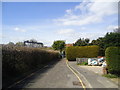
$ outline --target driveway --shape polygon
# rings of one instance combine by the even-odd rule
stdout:
[[[79,65],[80,68],[86,69],[100,75],[103,75],[103,70],[102,66],[91,66]]]
[[[69,61],[70,66],[71,66],[77,70],[79,73],[80,71],[81,76],[82,76],[87,80],[91,87],[92,88],[106,88],[107,89],[108,87],[108,90],[114,90],[114,88],[117,88],[115,90],[117,90],[118,86],[119,85],[117,85],[107,78],[105,77],[103,77],[99,74],[103,74],[99,72],[101,72],[101,68],[100,67],[96,69],[95,71],[93,68],[94,67],[96,66],[94,66],[92,67],[92,65],[90,69],[90,66],[86,67],[87,66],[81,66],[76,64],[76,61]],[[96,70],[98,69],[98,71]]]

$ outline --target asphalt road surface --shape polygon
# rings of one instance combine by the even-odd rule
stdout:
[[[63,60],[57,61],[46,66],[42,69],[38,71],[35,73],[34,73],[27,78],[21,81],[12,87],[15,88],[83,88],[83,87],[74,73],[67,67],[66,63],[66,59],[61,59]],[[87,88],[108,88],[108,90],[118,90],[116,89],[112,89],[114,88],[118,88],[118,86],[112,82],[110,81],[106,78],[92,72],[86,69],[78,67],[76,64],[76,62],[69,62],[69,65],[73,67],[75,70],[74,70],[78,75],[82,81],[85,87]],[[76,69],[78,71],[75,71]],[[93,90],[95,89],[91,89]]]
[[[118,89],[118,85],[114,83],[110,80],[107,78],[97,74],[96,73],[89,70],[81,67],[78,65],[77,66],[75,61],[71,61],[70,63],[69,61],[70,66],[74,67],[75,69],[76,70],[81,73],[79,74],[84,77],[90,85],[92,89],[93,88],[104,88],[108,90],[114,90]]]
[[[61,60],[46,66],[41,70],[39,70],[39,71],[35,73],[31,76],[30,77],[23,80],[14,86],[13,88],[82,88],[82,85],[80,84],[78,79],[77,78],[70,70],[67,66],[66,64],[66,60],[64,59]]]

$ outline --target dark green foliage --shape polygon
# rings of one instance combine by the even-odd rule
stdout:
[[[106,59],[108,67],[107,65],[108,68],[108,71],[111,73],[115,74],[119,74],[120,76],[120,47],[108,47],[105,52]]]
[[[96,40],[92,40],[91,45],[98,45],[100,47],[99,52],[99,54],[97,55],[101,56],[105,56],[105,51],[104,44],[105,46],[104,42],[104,38],[102,37],[100,37]]]
[[[77,58],[93,58],[98,56],[99,50],[99,46],[70,46],[72,47],[67,47],[66,50],[66,58],[69,60],[75,60]]]
[[[78,39],[75,43],[74,46],[85,46],[89,45],[89,41],[90,41],[88,38],[84,39],[85,38],[81,39],[82,38]]]
[[[62,51],[65,47],[65,41],[59,40],[58,41],[54,41],[53,45],[52,46],[55,50],[59,50]]]
[[[21,47],[17,47],[3,46],[2,49],[2,66],[3,82],[4,80],[3,85],[6,81],[7,82],[11,80],[24,74],[25,73],[32,71],[35,69],[36,69],[44,65],[44,64],[54,60],[58,59],[59,54],[57,53],[59,52],[57,52],[42,50],[39,48],[35,48]]]
[[[91,45],[96,45],[100,46],[100,49],[99,56],[104,56],[105,54],[105,50],[107,47],[114,46],[120,46],[120,33],[114,32],[109,32],[111,33],[107,33],[104,37],[100,37],[96,40],[93,40],[91,43]]]
[[[112,46],[120,46],[120,33],[114,33],[110,32],[112,33],[107,33],[105,37],[104,36],[104,40],[105,48]]]

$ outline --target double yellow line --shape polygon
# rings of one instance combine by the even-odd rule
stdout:
[[[85,90],[86,90],[86,88],[79,76],[78,77],[79,72],[71,66],[68,64],[68,60],[66,60],[66,64],[67,66],[73,73],[78,79],[84,89]]]

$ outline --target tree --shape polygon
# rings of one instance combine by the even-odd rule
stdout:
[[[24,43],[22,42],[18,42],[17,41],[16,46],[24,46]]]
[[[100,48],[99,54],[100,56],[104,56],[105,54],[104,41],[104,37],[100,37],[96,40],[91,40],[93,41],[89,44],[92,45],[98,45]]]
[[[89,43],[90,39],[86,38],[85,41],[87,43]]]
[[[92,40],[91,45],[96,45],[100,46],[100,51],[99,55],[104,56],[105,55],[105,51],[107,47],[114,46],[120,46],[120,33],[116,32],[112,32],[108,33],[105,33],[107,34],[103,37],[100,37],[96,40]]]
[[[55,40],[52,46],[55,50],[60,50],[60,53],[65,47],[65,41],[61,40],[57,40],[56,42]]]
[[[12,42],[10,42],[6,45],[13,46],[14,46],[14,43]]]
[[[104,38],[105,49],[106,48],[112,46],[120,46],[120,33],[112,32],[108,33],[107,33]]]
[[[89,41],[90,41],[87,37],[86,39],[82,38],[81,40],[81,38],[79,39],[75,42],[74,46],[85,46],[89,45]]]

